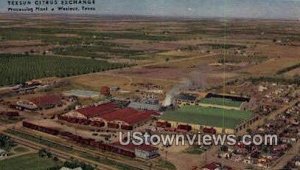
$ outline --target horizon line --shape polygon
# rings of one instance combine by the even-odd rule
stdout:
[[[86,13],[67,13],[69,12],[63,13],[37,13],[17,12],[4,12],[0,11],[0,14],[9,15],[22,15],[23,17],[28,16],[33,16],[37,15],[44,16],[49,16],[53,15],[62,17],[82,16],[89,17],[87,16],[98,17],[116,17],[120,18],[125,17],[123,18],[135,20],[140,18],[143,19],[154,19],[156,18],[162,20],[178,19],[181,20],[205,20],[207,19],[218,20],[222,19],[227,20],[269,20],[290,21],[300,21],[300,18],[294,17],[280,17],[276,18],[270,17],[245,17],[219,16],[179,16],[159,15],[154,15],[144,14],[146,15],[140,14],[106,14]],[[63,14],[65,16],[59,16]],[[129,17],[133,17],[134,18],[129,18]]]

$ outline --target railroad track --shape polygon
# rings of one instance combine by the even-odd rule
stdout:
[[[93,150],[87,147],[84,148],[79,146],[76,146],[75,143],[71,145],[74,152],[75,151],[85,153],[95,157],[100,157],[112,160],[118,163],[131,166],[136,168],[137,169],[142,170],[146,170],[150,169],[149,163],[148,161],[140,160],[125,160],[125,158],[123,158],[115,154],[107,153],[102,153],[98,151],[100,150]],[[28,130],[18,130],[14,129],[14,131],[38,138],[39,138],[39,136],[33,135],[28,132],[26,131]],[[12,136],[19,138],[21,137],[18,137],[9,133],[4,133],[5,135]],[[58,141],[48,140],[50,139],[44,139],[54,143],[58,143]],[[59,143],[59,145],[66,147],[71,147],[63,144],[63,143]],[[43,148],[49,148],[48,146],[44,145],[43,144]],[[35,142],[30,141],[31,143],[35,143],[36,144]],[[159,169],[162,169],[160,168],[156,167]],[[74,154],[69,154],[72,155]]]
[[[52,153],[58,157],[63,159],[65,160],[69,160],[72,158],[74,158],[80,161],[85,162],[92,165],[95,165],[97,169],[102,170],[115,170],[117,169],[100,163],[95,161],[90,160],[70,153],[65,152],[40,144],[18,137],[9,133],[3,132],[2,133],[12,138],[15,142],[20,144],[31,148],[37,150],[39,150],[43,148],[47,148],[48,151]]]

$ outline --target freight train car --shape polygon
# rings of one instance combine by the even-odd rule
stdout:
[[[25,121],[23,121],[23,127],[29,128],[35,130],[39,131],[53,135],[55,135],[55,136],[59,134],[59,130],[53,128],[45,127],[38,125],[36,125],[32,123]]]

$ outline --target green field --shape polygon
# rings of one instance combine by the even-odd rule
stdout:
[[[129,65],[118,63],[110,63],[106,61],[98,60],[85,59],[73,58],[62,57],[48,56],[35,56],[16,54],[2,54],[0,57],[0,86],[8,85],[12,85],[25,82],[26,81],[39,78],[56,76],[57,77],[65,77],[83,74],[95,72],[99,72],[128,66]]]
[[[174,164],[173,164],[169,161],[161,159],[159,159],[157,163],[157,168],[158,166],[161,170],[161,168],[169,170],[176,170],[176,168]]]
[[[161,119],[169,121],[183,122],[188,123],[203,125],[215,127],[234,128],[244,120],[245,120],[249,119],[252,115],[252,113],[247,111],[229,110],[217,108],[208,107],[192,106],[184,106],[174,111],[168,111],[164,114],[162,115]]]
[[[177,39],[172,36],[167,36],[163,34],[157,34],[147,35],[145,32],[136,30],[124,32],[116,32],[112,31],[102,32],[97,32],[94,30],[80,29],[82,28],[76,29],[71,29],[50,27],[46,28],[37,28],[12,27],[8,28],[0,28],[0,36],[2,41],[5,40],[40,40],[45,43],[50,44],[58,44],[63,45],[78,44],[87,43],[85,44],[93,43],[100,40],[125,39],[137,40],[160,41],[172,41]],[[74,34],[79,37],[56,37],[55,34]],[[72,26],[75,27],[77,26]]]
[[[53,167],[57,165],[58,164],[51,159],[47,158],[42,158],[37,155],[39,154],[28,154],[26,155],[20,156],[5,160],[0,161],[0,169],[3,170],[45,170],[49,168]]]
[[[58,48],[52,49],[55,54],[61,55],[78,56],[96,58],[104,58],[102,59],[109,58],[115,55],[124,57],[124,58],[136,56],[140,55],[145,54],[145,52],[137,50],[132,50],[128,48],[130,47],[120,46],[119,45],[112,43],[104,42],[100,41],[102,42],[98,42],[91,46],[92,45],[81,45]]]
[[[18,146],[14,148],[13,151],[17,153],[22,153],[30,151],[28,148],[22,146]]]
[[[223,98],[211,97],[209,98],[205,98],[200,101],[200,103],[215,105],[227,106],[234,107],[241,107],[239,106],[243,103],[239,101],[234,101],[229,99]]]
[[[191,146],[189,147],[183,151],[184,153],[193,154],[201,154],[206,151],[207,151],[207,148],[202,148],[199,146]]]

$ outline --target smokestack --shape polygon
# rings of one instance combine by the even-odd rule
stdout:
[[[203,65],[198,68],[199,70],[192,71],[187,77],[189,78],[185,79],[178,84],[174,86],[171,90],[166,93],[166,96],[163,102],[162,103],[163,106],[169,106],[173,103],[173,99],[176,95],[180,94],[181,91],[188,90],[189,88],[198,89],[203,88],[207,88],[208,84],[207,83],[207,75],[206,75],[211,69],[204,65]],[[206,72],[204,73],[200,70],[205,70]]]

